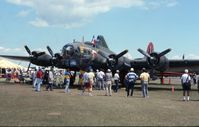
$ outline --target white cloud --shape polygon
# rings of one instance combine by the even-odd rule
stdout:
[[[20,11],[17,15],[19,17],[24,17],[28,16],[30,12],[26,10],[24,10]]]
[[[177,1],[176,1],[172,1],[167,3],[167,7],[174,7],[179,4],[178,3]]]
[[[1,47],[0,45],[0,49],[1,53],[6,54],[13,54],[18,53],[16,54],[20,53],[24,53],[24,49],[18,48],[9,48]]]
[[[167,8],[174,7],[177,5],[178,5],[178,4],[177,0],[146,0],[145,3],[146,4],[142,7],[147,10],[156,9],[163,7],[169,7]]]
[[[7,2],[20,6],[28,7],[34,11],[35,17],[36,18],[31,21],[29,21],[29,23],[37,27],[59,26],[68,28],[79,27],[93,20],[92,19],[92,18],[100,14],[109,12],[110,11],[114,8],[124,8],[137,7],[149,9],[152,8],[156,8],[162,6],[172,7],[176,5],[177,4],[176,0],[123,0],[7,0]],[[17,14],[23,16],[24,16],[28,14],[27,12],[23,11],[22,11]]]
[[[33,21],[28,22],[34,26],[39,27],[45,27],[49,26],[47,21],[40,19],[36,18],[38,19],[36,19]]]

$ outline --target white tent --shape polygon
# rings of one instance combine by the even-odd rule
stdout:
[[[14,63],[4,59],[0,59],[0,68],[12,68],[21,69],[25,69],[27,68],[20,65]]]

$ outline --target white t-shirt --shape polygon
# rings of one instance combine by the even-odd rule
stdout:
[[[95,75],[93,72],[89,72],[88,74],[88,78],[91,83],[94,83],[94,79]]]
[[[102,71],[101,71],[97,73],[97,78],[99,79],[103,79],[103,78],[105,75],[106,74]]]
[[[184,73],[181,78],[182,83],[185,83],[191,80],[191,77],[186,73]]]
[[[118,73],[115,73],[114,76],[114,80],[119,80],[120,77]]]

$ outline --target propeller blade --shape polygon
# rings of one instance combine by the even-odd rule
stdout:
[[[139,48],[138,51],[142,54],[148,58],[152,57],[151,56],[143,50]]]
[[[31,63],[31,61],[28,66],[27,71],[28,73]]]
[[[171,51],[170,47],[169,49],[167,49],[158,54],[159,57],[163,56],[170,52]]]
[[[32,54],[30,50],[26,44],[25,46],[24,46],[29,55],[33,55]]]
[[[129,50],[125,50],[120,53],[116,55],[116,57],[117,59],[121,57],[127,53],[128,51]]]
[[[54,56],[54,54],[50,47],[48,45],[47,48],[49,52],[52,57]]]

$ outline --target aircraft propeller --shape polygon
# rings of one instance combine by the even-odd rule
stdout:
[[[47,46],[47,49],[52,57],[54,57],[54,53],[53,52],[49,46]]]
[[[159,53],[155,52],[150,53],[150,54],[139,48],[138,51],[139,52],[145,56],[148,64],[150,68],[151,77],[155,79],[158,77],[156,76],[155,75],[155,70],[163,71],[167,69],[169,65],[168,60],[164,55],[165,55],[171,51],[171,49],[170,48],[163,51]]]
[[[29,55],[32,56],[32,53],[26,44],[25,46],[24,46]],[[27,71],[28,73],[31,63],[30,61],[27,69]]]
[[[31,60],[28,66],[27,72],[28,70],[29,72],[29,70],[32,60],[40,56],[45,54],[45,52],[35,51],[31,51],[27,45],[24,46],[24,47],[28,53],[31,58]]]
[[[151,57],[148,53],[143,50],[139,48],[138,51],[146,57],[149,58]]]
[[[26,44],[25,46],[24,46],[29,55],[32,55],[32,53]]]
[[[109,68],[113,70],[116,70],[118,65],[118,59],[124,55],[129,51],[127,50],[122,51],[121,53],[117,54],[111,54],[108,56],[104,53],[100,51],[97,53],[99,54],[103,57],[106,58],[106,61]]]
[[[47,49],[50,54],[52,57],[51,61],[52,67],[53,69],[54,67],[54,62],[52,62],[56,59],[54,54],[52,50],[48,45],[47,48]]]
[[[156,65],[157,67],[160,62],[160,58],[170,52],[172,50],[170,48],[165,50],[160,53],[153,52],[150,54],[149,54],[143,50],[139,48],[138,51],[142,54],[147,58],[147,61],[150,66],[152,66],[153,69],[154,67],[155,69]]]
[[[52,58],[51,61],[52,67],[53,69],[55,65],[54,64],[57,59],[61,59],[62,58],[60,54],[58,53],[56,53],[54,54],[51,48],[49,47],[51,46],[47,46],[47,49],[50,54]]]

